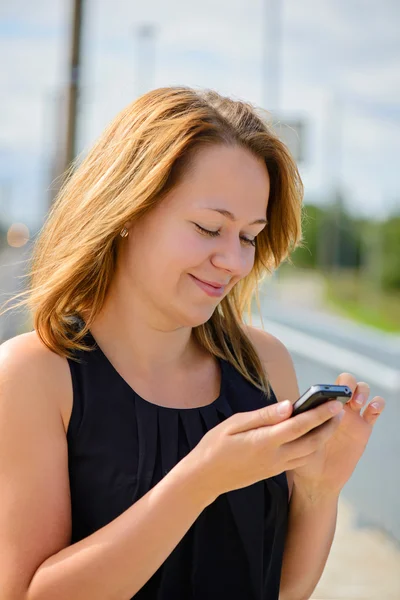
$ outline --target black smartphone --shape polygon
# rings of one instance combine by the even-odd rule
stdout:
[[[347,386],[320,384],[314,384],[294,403],[293,408],[292,417],[314,408],[327,401],[332,399],[339,400],[344,404],[352,397],[352,390]]]

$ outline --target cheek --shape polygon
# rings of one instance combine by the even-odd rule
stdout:
[[[147,287],[166,289],[172,287],[178,282],[183,272],[188,272],[207,258],[209,251],[209,246],[201,236],[186,230],[168,230],[158,228],[156,235],[143,236],[132,246],[129,259],[129,268],[132,273],[137,273],[141,282],[148,283]],[[147,240],[151,239],[151,243]]]
[[[255,260],[255,252],[253,251],[249,251],[244,262],[243,277],[247,276],[252,270],[254,266]]]
[[[162,256],[162,261],[167,269],[186,270],[196,266],[207,258],[210,247],[206,240],[201,238],[201,236],[186,229],[182,231],[176,231],[174,236],[170,234],[159,241],[159,251]]]

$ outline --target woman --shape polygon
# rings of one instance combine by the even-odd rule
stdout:
[[[350,386],[354,395],[344,409],[335,400],[290,420],[291,404],[299,395],[293,363],[284,345],[270,334],[243,324],[243,313],[264,274],[273,271],[301,241],[302,182],[291,155],[251,105],[223,97],[212,91],[200,93],[184,86],[153,90],[122,110],[62,188],[35,245],[29,290],[25,301],[34,316],[34,330],[3,343],[0,350],[0,488],[3,492],[0,513],[1,588],[5,598],[14,600],[189,599],[302,599],[310,596],[324,568],[334,533],[338,496],[361,455],[385,400],[379,397],[360,412],[368,397],[368,385],[343,372],[335,382]]]

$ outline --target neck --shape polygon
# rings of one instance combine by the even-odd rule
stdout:
[[[135,369],[144,376],[162,375],[164,373],[179,372],[191,365],[205,352],[192,337],[192,328],[170,323],[164,318],[152,313],[149,307],[137,301],[133,302],[129,298],[129,310],[121,294],[117,298],[110,295],[102,309],[89,328],[98,345],[107,353],[110,358],[116,357],[120,362],[126,361],[127,365],[135,364]]]

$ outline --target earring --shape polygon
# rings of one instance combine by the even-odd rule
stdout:
[[[120,233],[121,237],[127,237],[129,235],[129,231],[124,227],[121,231]]]

